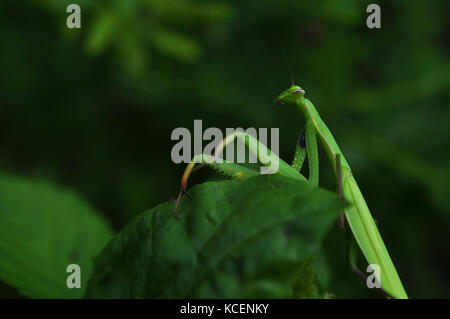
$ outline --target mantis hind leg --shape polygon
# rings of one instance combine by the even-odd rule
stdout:
[[[200,154],[195,156],[188,165],[183,175],[181,183],[181,189],[179,197],[184,193],[187,187],[187,182],[190,174],[197,169],[194,168],[196,164],[201,163],[201,167],[208,165],[227,177],[237,174],[236,176],[243,176],[249,174],[253,174],[254,171],[233,163],[222,160],[222,154],[225,147],[236,139],[242,142],[248,148],[250,153],[258,159],[263,165],[272,161],[276,161],[278,163],[283,163],[290,168],[290,166],[285,163],[269,150],[264,144],[260,142],[254,137],[248,134],[238,131],[237,131],[227,136],[216,146],[214,155],[204,154]]]
[[[225,161],[217,157],[211,155],[205,154],[200,154],[195,156],[191,161],[186,168],[181,181],[181,188],[174,207],[174,213],[176,218],[179,219],[179,217],[176,211],[180,201],[183,194],[189,197],[186,191],[187,187],[187,183],[190,176],[193,172],[205,166],[209,166],[224,176],[228,178],[235,179],[240,179],[258,175],[258,172],[240,165]],[[201,165],[196,167],[196,164],[201,164]]]
[[[251,135],[238,131],[229,135],[217,146],[215,155],[217,156],[221,155],[226,145],[232,142],[236,139],[245,145],[249,149],[250,153],[256,156],[257,160],[263,165],[260,169],[262,174],[268,174],[279,173],[285,176],[297,179],[306,180],[301,174],[281,159],[264,144]]]
[[[355,239],[351,234],[349,228],[348,220],[346,224],[345,212],[340,212],[340,228],[345,230],[347,239],[347,247],[346,252],[347,258],[351,271],[358,277],[366,283],[368,276],[358,268],[357,264],[358,246]],[[336,174],[338,189],[339,198],[343,199],[345,198],[343,192],[342,182],[341,159],[341,154],[336,154]],[[376,290],[389,299],[394,297],[386,291],[381,287]]]
[[[216,148],[214,156],[206,154],[202,154],[196,155],[188,165],[183,175],[181,182],[181,188],[174,209],[174,215],[178,218],[176,211],[178,205],[183,194],[186,194],[187,182],[190,175],[193,171],[196,164],[200,163],[204,165],[208,165],[223,175],[230,178],[237,179],[249,177],[265,173],[262,169],[266,167],[268,173],[277,173],[289,177],[302,180],[307,180],[302,175],[288,164],[282,160],[265,145],[254,137],[243,132],[237,131],[227,136]],[[262,162],[261,172],[247,168],[243,166],[224,160],[220,157],[224,149],[228,144],[232,143],[236,138],[248,148],[250,153],[254,155],[261,164]],[[271,170],[273,165],[279,169],[276,171]]]
[[[342,185],[342,181],[341,164],[341,154],[336,154],[336,176],[338,187],[338,194],[340,199],[344,199],[344,197]],[[340,228],[343,229],[345,225],[345,212],[341,212],[340,215],[339,222],[340,220]]]

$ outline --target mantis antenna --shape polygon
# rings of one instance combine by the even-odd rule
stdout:
[[[293,72],[289,62],[286,54],[281,45],[280,46],[280,51],[282,55],[284,61],[288,69],[291,81],[291,86],[295,85],[295,81]]]

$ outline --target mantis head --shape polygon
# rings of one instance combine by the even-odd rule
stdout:
[[[275,102],[279,105],[294,103],[298,101],[299,99],[303,99],[305,92],[301,87],[294,85],[293,84],[290,88],[281,93],[278,97]]]

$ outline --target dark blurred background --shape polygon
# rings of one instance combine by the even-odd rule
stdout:
[[[0,171],[37,179],[49,180],[77,192],[110,220],[118,231],[137,214],[177,195],[180,178],[185,166],[171,162],[171,131],[178,127],[193,128],[193,119],[203,119],[203,127],[280,127],[280,157],[291,160],[298,135],[304,125],[302,116],[296,108],[275,106],[273,100],[290,85],[289,71],[282,57],[283,50],[295,74],[296,83],[302,86],[329,126],[351,166],[375,218],[409,296],[426,298],[450,296],[450,181],[450,26],[448,1],[380,1],[382,29],[368,29],[366,7],[371,1],[351,0],[281,1],[106,0],[46,0],[30,1],[2,0],[0,6]],[[346,267],[344,255],[345,240],[336,226],[325,242],[327,254],[318,258],[329,266],[318,269],[324,289],[340,297],[367,297],[368,292]],[[66,5],[74,2],[81,6],[82,29],[67,29]],[[335,190],[326,156],[321,156],[321,177],[324,187]],[[192,184],[221,177],[206,169],[195,176]],[[0,284],[0,296],[15,296],[13,289]]]

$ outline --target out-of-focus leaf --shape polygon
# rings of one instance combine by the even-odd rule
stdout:
[[[122,58],[121,61],[123,61],[126,70],[130,75],[135,76],[141,74],[145,71],[145,67],[148,59],[150,55],[144,50],[140,44],[139,40],[133,36],[122,36],[117,42],[118,50]]]
[[[317,296],[312,270],[304,264],[317,250],[324,234],[345,204],[334,193],[313,187],[309,183],[278,176],[258,176],[240,181],[208,182],[195,187],[189,192],[193,200],[183,199],[179,208],[180,222],[173,217],[173,202],[165,203],[145,212],[132,221],[120,234],[110,242],[96,261],[95,268],[88,290],[88,297],[121,297],[178,298],[189,297],[212,298],[260,298],[267,297],[276,298]],[[305,274],[305,279],[298,280]]]
[[[194,39],[184,35],[164,30],[156,30],[154,33],[154,44],[159,50],[165,54],[177,59],[181,60],[185,62],[191,62],[195,61],[200,57],[201,53],[201,49],[198,43]]]
[[[353,100],[349,104],[360,110],[365,111],[383,110],[390,109],[423,100],[446,90],[450,87],[450,78],[448,75],[450,72],[450,64],[444,64],[418,77],[398,82],[379,88],[371,88],[355,92],[351,98]]]
[[[149,11],[157,12],[158,17],[163,21],[182,26],[188,26],[192,29],[193,24],[199,25],[205,23],[210,23],[219,22],[231,16],[231,9],[228,4],[220,3],[206,3],[203,1],[190,1],[182,0],[162,1],[158,0],[148,2]]]
[[[78,298],[83,295],[87,281],[92,269],[92,261],[110,238],[112,233],[110,228],[99,215],[77,196],[70,192],[58,189],[49,183],[30,181],[21,178],[4,175],[0,175],[0,279],[8,284],[17,288],[23,295],[34,298]],[[81,289],[75,288],[69,289],[66,284],[66,280],[70,273],[66,273],[66,267],[70,264],[78,264],[81,269]]]
[[[294,283],[293,288],[293,292],[292,297],[295,298],[305,299],[308,298],[321,298],[319,291],[318,284],[316,276],[315,265],[312,259],[304,262],[300,266],[297,279]]]
[[[105,10],[97,17],[93,21],[93,26],[90,28],[88,37],[86,41],[86,47],[87,51],[91,53],[96,54],[104,50],[105,48],[113,38],[114,34],[116,31],[116,25],[118,17],[114,15],[112,11]]]
[[[354,25],[361,21],[361,14],[362,12],[360,7],[354,5],[358,1],[351,2],[353,1],[343,1],[338,3],[332,0],[328,0],[321,3],[321,8],[323,16],[333,21],[340,22],[338,23],[349,25]]]

